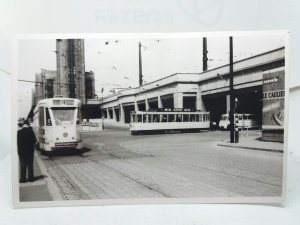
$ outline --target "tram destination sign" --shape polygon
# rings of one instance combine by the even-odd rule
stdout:
[[[74,100],[68,100],[70,99],[66,100],[53,100],[53,104],[56,105],[74,105]]]
[[[196,110],[192,108],[159,108],[156,110],[154,111],[165,112],[195,112]]]

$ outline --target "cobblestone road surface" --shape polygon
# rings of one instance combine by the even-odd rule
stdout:
[[[54,181],[63,200],[96,199],[152,198],[227,197],[257,197],[264,196],[273,197],[281,195],[283,157],[282,153],[231,148],[217,146],[217,142],[228,139],[229,133],[220,131],[195,133],[184,133],[131,136],[126,128],[109,126],[103,132],[83,133],[85,146],[92,150],[81,155],[66,156],[55,156],[51,158],[40,156],[49,174]]]

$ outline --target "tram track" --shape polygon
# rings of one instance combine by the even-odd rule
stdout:
[[[195,156],[199,156],[199,144],[198,135],[181,135],[163,136],[163,143],[160,136],[142,136],[142,140],[135,137],[128,138],[121,132],[114,136],[109,133],[104,136],[91,137],[85,140],[85,145],[93,150],[84,154],[75,155],[74,158],[54,158],[49,161],[49,169],[55,172],[52,175],[64,200],[77,199],[137,198],[141,196],[145,198],[162,198],[214,196],[246,196],[250,195],[269,196],[276,196],[281,193],[281,186],[275,173],[268,174],[270,167],[261,167],[267,174],[259,174],[253,163],[246,166],[244,171],[238,171],[237,168],[244,168],[240,163],[234,163],[235,167],[225,164],[215,164],[217,159],[224,155],[222,151],[215,151],[209,136],[201,137],[201,146],[210,149],[201,152],[200,165]],[[244,163],[246,156],[250,159],[260,157],[244,151],[237,154]],[[262,152],[261,165],[265,162],[271,162]],[[227,152],[225,157],[236,156],[237,151]],[[183,151],[188,141],[190,149]],[[277,161],[271,161],[277,166]]]
[[[89,199],[88,195],[83,192],[67,173],[56,160],[51,157],[49,160],[52,164],[48,167],[48,171],[52,169],[55,174],[56,172],[56,176],[53,175],[53,173],[50,173],[51,178],[53,179],[64,201],[65,200],[73,200],[68,197],[73,191],[73,195],[78,196],[78,200],[87,200]]]
[[[167,198],[171,198],[172,196],[157,188],[150,185],[146,183],[133,178],[129,175],[118,170],[114,169],[114,168],[104,164],[99,161],[90,158],[90,157],[82,155],[79,156],[86,158],[85,159],[91,160],[90,161],[115,172],[121,175],[143,187],[151,191],[153,191]],[[109,154],[119,160],[126,161],[121,157],[117,156],[112,153]]]

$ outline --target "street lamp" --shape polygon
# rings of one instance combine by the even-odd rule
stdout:
[[[238,143],[239,141],[239,129],[238,125],[239,121],[239,117],[237,115],[235,118],[235,124],[233,124],[234,130],[234,143]],[[235,100],[234,104],[235,102],[234,108],[235,112],[237,111],[238,103],[238,99],[236,96]]]
[[[230,142],[232,143],[236,142],[234,140],[235,129],[234,131],[234,115],[235,111],[234,104],[234,97],[233,80],[233,40],[232,36],[230,36],[229,41],[229,53],[230,51],[229,58],[229,70],[230,68],[229,75],[229,81],[230,91],[229,89],[230,97],[230,109],[229,118],[231,126],[230,127]]]

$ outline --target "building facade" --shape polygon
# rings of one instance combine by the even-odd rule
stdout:
[[[76,98],[80,100],[83,104],[86,102],[85,83],[85,66],[84,43],[84,39],[57,39],[56,42],[57,67],[57,81],[56,87],[58,91],[58,95],[61,95],[65,97]]]
[[[94,72],[90,71],[91,72],[85,72],[84,39],[56,39],[56,53],[57,69],[56,71],[44,69],[41,69],[41,72],[35,75],[35,86],[32,93],[32,109],[36,105],[39,100],[46,98],[52,98],[56,96],[60,96],[80,99],[83,105],[87,104],[86,103],[86,99],[93,99],[95,95],[95,83]]]
[[[56,84],[57,80],[57,72],[52,70],[41,69],[41,71],[40,73],[36,73],[35,78],[35,86],[33,90],[32,101],[32,105],[36,105],[39,100],[46,98],[53,98],[56,94],[57,96],[57,88]]]
[[[113,95],[98,99],[88,100],[88,105],[98,105],[98,109],[104,117],[123,123],[130,123],[130,111],[145,110],[163,108],[192,108],[197,110],[210,112],[212,121],[218,122],[222,114],[228,113],[230,106],[229,83],[229,65],[226,65],[199,73],[177,73],[138,87],[125,90]],[[277,49],[234,62],[234,95],[237,100],[236,109],[236,113],[245,113],[258,114],[264,117],[269,115],[262,113],[265,104],[262,97],[265,90],[264,83],[265,75],[275,70],[282,76],[279,83],[284,82],[285,64],[285,48]],[[279,137],[275,140],[283,140],[283,126],[277,132]],[[281,83],[280,92],[284,89]],[[264,125],[263,128],[268,128]]]

